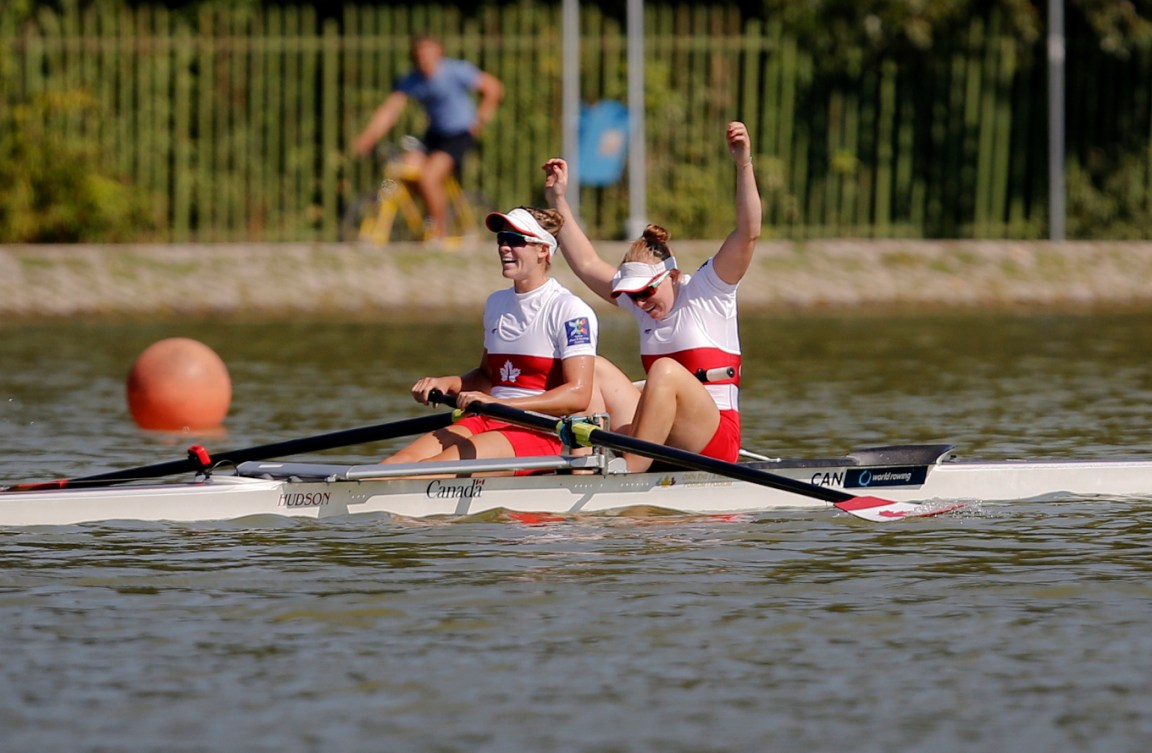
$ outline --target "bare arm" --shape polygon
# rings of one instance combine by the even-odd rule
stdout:
[[[545,173],[545,196],[550,206],[560,212],[565,221],[557,237],[561,253],[574,272],[588,287],[592,292],[611,303],[616,303],[611,294],[611,284],[618,268],[601,258],[579,225],[566,199],[569,175],[567,163],[562,159],[552,158],[542,166]]]
[[[756,243],[761,234],[762,208],[751,159],[751,144],[745,124],[738,122],[728,123],[727,134],[728,149],[736,166],[737,177],[736,188],[736,226],[725,240],[713,260],[714,269],[720,278],[730,284],[736,284],[741,280],[751,263]]]
[[[461,392],[457,397],[458,408],[466,409],[468,403],[478,400],[484,402],[495,402],[525,410],[530,410],[557,416],[564,416],[586,412],[591,401],[593,392],[593,380],[595,369],[596,356],[574,356],[563,360],[562,364],[564,383],[554,388],[533,396],[498,400],[483,392]]]
[[[455,376],[431,377],[425,377],[419,380],[412,388],[412,393],[415,400],[425,405],[429,404],[429,395],[433,389],[448,395],[457,395],[464,392],[487,393],[491,391],[491,380],[487,368],[487,351],[485,350],[479,366],[461,375]]]
[[[408,97],[404,93],[394,90],[374,112],[367,126],[355,139],[353,143],[353,148],[356,154],[363,156],[369,154],[377,142],[389,132],[399,117],[407,102]]]
[[[477,136],[492,119],[504,95],[504,86],[499,79],[485,72],[481,72],[476,82],[475,89],[478,93],[480,98],[477,108],[477,118],[472,129],[473,136]]]

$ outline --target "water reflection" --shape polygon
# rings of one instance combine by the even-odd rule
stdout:
[[[1148,672],[1136,658],[1151,651],[1150,501],[1103,498],[976,505],[960,513],[880,527],[828,511],[782,511],[725,521],[689,516],[583,516],[529,526],[494,513],[457,520],[411,521],[381,514],[320,521],[265,517],[196,524],[120,522],[0,532],[0,628],[9,639],[0,672],[0,718],[11,750],[143,750],[235,750],[238,741],[261,750],[336,749],[455,750],[923,750],[1127,750],[1152,736]],[[746,443],[760,450],[823,455],[864,444],[949,441],[971,456],[1148,454],[1150,314],[1098,315],[993,315],[748,317],[744,318]],[[137,431],[128,416],[123,389],[130,363],[148,344],[169,336],[195,337],[214,347],[230,367],[235,391],[228,446],[259,444],[419,414],[406,390],[422,374],[459,372],[479,359],[478,320],[453,323],[91,323],[6,327],[0,334],[0,480],[68,476],[178,457],[186,441]],[[635,370],[635,332],[622,317],[605,318],[603,351]],[[335,452],[349,459],[376,457],[384,446]]]
[[[742,398],[746,446],[770,454],[826,455],[868,445],[917,442],[950,442],[968,457],[1106,455],[1148,454],[1147,427],[1152,425],[1152,340],[1147,338],[1152,312],[1099,314],[936,314],[920,316],[744,316],[742,326],[746,360]],[[0,478],[7,481],[43,476],[70,475],[167,458],[195,438],[137,431],[127,411],[123,385],[132,361],[145,347],[164,337],[190,336],[209,344],[228,364],[235,394],[225,437],[205,437],[210,447],[247,446],[420,414],[425,409],[412,403],[407,390],[422,375],[457,373],[479,362],[480,320],[471,317],[461,321],[251,322],[90,322],[7,326],[0,341],[0,422],[8,451],[0,461]],[[624,316],[604,316],[601,351],[639,378],[633,324]],[[390,444],[325,453],[358,460],[378,457]]]

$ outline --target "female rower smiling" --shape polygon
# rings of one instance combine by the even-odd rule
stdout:
[[[613,429],[644,439],[727,461],[736,461],[740,447],[740,418],[738,409],[741,357],[737,320],[736,290],[751,263],[761,228],[762,209],[752,165],[750,139],[744,123],[730,122],[725,133],[728,150],[736,166],[736,225],[716,253],[692,275],[682,273],[667,244],[667,230],[650,224],[641,238],[634,242],[618,267],[602,259],[579,227],[565,198],[569,171],[564,160],[552,159],[544,164],[546,198],[565,220],[558,237],[563,255],[578,277],[597,295],[633,313],[639,329],[641,356],[647,376],[642,391],[607,359],[597,358],[596,374],[597,410],[605,406],[612,417]],[[647,470],[652,461],[647,457],[625,453],[629,471]]]
[[[512,287],[494,292],[488,297],[484,312],[484,352],[478,367],[458,376],[423,377],[411,389],[416,401],[426,404],[433,389],[456,397],[457,407],[464,409],[474,401],[493,402],[559,416],[586,412],[593,394],[598,322],[592,308],[549,276],[551,259],[558,245],[555,235],[565,222],[557,211],[520,207],[505,213],[490,213],[486,219],[487,228],[496,233],[497,251],[503,277],[512,281]],[[383,463],[482,458],[498,458],[558,454],[563,450],[558,437],[472,414],[446,428],[421,436]]]

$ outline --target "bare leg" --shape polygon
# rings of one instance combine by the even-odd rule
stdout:
[[[381,461],[386,464],[419,462],[431,459],[443,453],[449,448],[467,444],[472,436],[471,432],[463,427],[451,426],[436,431],[427,433],[419,437],[397,452]]]
[[[715,434],[720,422],[720,412],[712,398],[698,379],[680,364],[669,358],[661,358],[654,363],[648,372],[646,385],[640,396],[632,426],[632,435],[645,441],[664,444],[691,452],[698,452],[705,448]],[[625,452],[625,458],[630,471],[643,471],[651,467],[652,459]]]
[[[510,458],[515,456],[514,449],[503,435],[495,431],[488,431],[473,435],[465,429],[453,426],[423,435],[395,454],[381,461],[382,464],[444,461],[449,462],[462,459],[491,458]],[[451,478],[456,474],[421,474],[410,477],[419,479]],[[509,471],[470,474],[474,476],[505,476],[513,473]]]
[[[431,239],[443,239],[447,232],[447,199],[444,183],[454,167],[454,160],[447,152],[433,151],[426,158],[418,184],[418,188],[425,202],[430,222],[429,234]]]
[[[485,431],[478,434],[472,435],[467,441],[446,446],[442,452],[427,459],[431,461],[449,461],[461,459],[492,458],[510,458],[515,457],[515,452],[511,444],[505,436],[498,431]]]
[[[605,412],[609,414],[611,432],[630,433],[641,392],[624,373],[614,364],[602,356],[596,356],[593,397],[589,410],[594,413]]]

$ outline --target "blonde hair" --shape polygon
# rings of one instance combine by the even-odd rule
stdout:
[[[564,225],[564,219],[557,209],[540,209],[535,207],[525,206],[516,207],[525,211],[532,215],[543,229],[555,236]],[[545,261],[545,269],[550,271],[551,265],[551,256],[548,256]]]
[[[644,230],[641,237],[633,242],[621,262],[642,262],[663,261],[673,256],[667,244],[670,237],[669,231],[661,226],[654,224],[648,224]]]
[[[564,222],[563,216],[555,209],[543,209],[527,206],[520,206],[519,208],[531,214],[541,226],[545,230],[555,236],[563,226]]]

